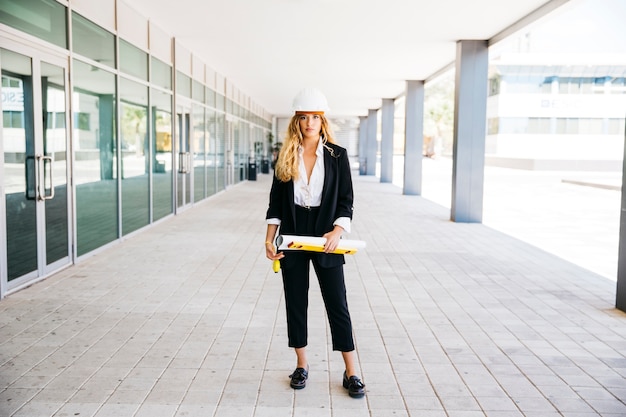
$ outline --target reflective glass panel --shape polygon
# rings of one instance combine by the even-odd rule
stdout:
[[[198,81],[193,79],[192,90],[193,99],[202,103],[204,103],[205,99],[205,87]]]
[[[193,116],[192,143],[191,147],[192,155],[193,175],[194,201],[196,202],[201,200],[206,197],[205,189],[206,185],[205,158],[206,141],[205,128],[205,114],[204,107],[197,105],[193,105]]]
[[[207,127],[208,145],[206,151],[207,181],[207,195],[212,195],[216,193],[217,181],[217,164],[216,151],[217,147],[216,136],[216,112],[210,108],[207,112]]]
[[[181,95],[190,99],[191,95],[191,78],[178,70],[176,73],[176,92]]]
[[[206,104],[209,106],[214,108],[216,105],[216,101],[215,92],[209,88],[207,86],[206,91]]]
[[[173,213],[172,171],[172,95],[152,88],[151,102],[152,122],[152,155],[153,177],[153,220],[157,220]]]
[[[143,227],[149,223],[149,206],[150,202],[149,193],[149,143],[147,139],[148,101],[148,90],[147,86],[122,78],[120,82],[121,140],[122,198],[122,231],[124,235]]]
[[[64,69],[50,64],[42,63],[41,67],[42,99],[42,107],[44,119],[43,142],[44,155],[49,158],[44,163],[45,174],[50,180],[44,179],[45,192],[50,198],[45,203],[46,223],[46,263],[49,264],[68,256],[69,252],[68,218],[67,169],[68,154],[67,152],[68,134],[66,126],[66,107],[65,74]]]
[[[143,80],[148,80],[148,54],[140,49],[134,46],[122,39],[120,39],[120,69],[124,72]]]
[[[74,12],[72,15],[72,43],[73,51],[95,61],[113,68],[115,67],[115,48],[114,35],[78,14]]]
[[[172,70],[171,66],[156,58],[152,57],[151,60],[151,82],[156,85],[164,88],[168,90],[172,90]]]
[[[225,115],[222,113],[216,113],[215,121],[216,153],[216,164],[217,186],[217,190],[224,190],[226,182],[226,146],[225,123]]]
[[[241,128],[241,124],[237,119],[231,123],[232,139],[232,148],[233,160],[234,174],[233,183],[237,183],[243,180],[245,175],[243,162],[240,157]]]
[[[115,130],[115,78],[113,74],[75,60],[74,67],[73,116],[74,120],[73,143],[75,159],[74,170],[74,178],[76,186],[77,251],[80,256],[116,239],[118,235],[118,214],[116,139]]]
[[[2,23],[54,44],[60,47],[67,49],[67,38],[66,7],[53,0],[2,0],[0,3],[0,23]]]
[[[2,66],[2,85],[1,89],[3,117],[2,133],[4,160],[4,168],[2,179],[5,194],[6,214],[6,234],[8,281],[37,270],[37,257],[36,177],[35,144],[33,109],[33,83],[31,58],[2,49],[0,49],[0,62]]]

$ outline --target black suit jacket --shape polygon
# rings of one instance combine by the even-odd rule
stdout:
[[[353,191],[350,165],[346,149],[328,142],[324,148],[324,164],[325,172],[321,203],[318,217],[315,227],[315,235],[319,237],[334,229],[333,222],[340,217],[346,217],[352,219],[353,211]],[[281,220],[279,233],[286,235],[295,234],[295,217],[294,188],[293,181],[282,182],[274,175],[266,218],[276,218]],[[345,262],[343,255],[335,254],[316,253],[315,256],[322,267],[331,267],[341,265]],[[286,253],[282,261],[284,266],[289,266],[291,253]]]

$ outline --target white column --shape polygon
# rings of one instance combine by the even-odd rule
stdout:
[[[359,139],[358,148],[359,170],[359,175],[366,175],[366,161],[367,157],[366,153],[367,145],[367,134],[368,118],[365,116],[359,116]]]
[[[377,109],[369,109],[368,114],[367,144],[366,155],[366,175],[376,175],[376,168],[378,148],[377,137]]]
[[[394,124],[394,111],[395,107],[394,103],[394,99],[383,99],[381,125],[382,134],[381,141],[381,174],[380,181],[384,183],[388,183],[392,182],[393,176],[393,146]]]
[[[458,222],[478,223],[482,222],[484,176],[487,89],[488,75],[488,46],[487,41],[475,40],[463,40],[457,42],[455,99],[454,124],[452,190],[451,213],[451,220]]]
[[[412,80],[406,83],[405,127],[405,144],[403,194],[408,195],[421,195],[422,175],[423,142],[424,106],[424,81],[416,81]]]

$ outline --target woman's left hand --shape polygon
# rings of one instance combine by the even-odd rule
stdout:
[[[323,235],[326,240],[324,247],[324,252],[329,253],[333,252],[338,246],[341,237],[344,229],[339,226],[335,226],[333,230]]]

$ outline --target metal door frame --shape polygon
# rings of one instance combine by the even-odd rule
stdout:
[[[43,112],[42,101],[43,93],[41,83],[42,63],[53,65],[63,69],[65,99],[66,161],[65,173],[67,188],[66,196],[67,200],[67,225],[68,241],[67,256],[49,265],[46,264],[46,237],[45,200],[37,200],[36,209],[37,259],[37,269],[18,278],[8,281],[7,239],[0,239],[0,298],[43,279],[63,268],[69,266],[73,263],[74,256],[73,252],[74,232],[73,188],[71,179],[72,165],[71,131],[70,108],[69,57],[65,50],[55,54],[53,49],[48,48],[44,51],[34,43],[23,40],[10,33],[0,30],[0,35],[3,39],[2,48],[7,50],[30,58],[33,84],[33,102],[35,149],[35,154],[43,156],[43,132],[45,128],[42,118],[35,116]],[[0,229],[6,237],[6,218],[7,212],[4,185],[0,183]],[[4,155],[4,148],[3,129],[0,128],[0,154]],[[0,172],[4,173],[4,159],[0,157]],[[0,112],[3,106],[0,102]]]
[[[175,139],[174,147],[175,179],[174,183],[175,213],[181,212],[190,207],[193,202],[193,188],[194,180],[192,154],[193,156],[192,142],[191,138],[193,133],[192,106],[191,102],[177,97],[174,110],[175,117],[174,122]],[[189,182],[187,190],[186,177],[183,177],[180,183],[182,187],[182,203],[179,204],[179,176],[183,175],[188,176]],[[181,152],[180,145],[181,137],[185,133],[187,148],[185,152]],[[189,197],[188,201],[186,198],[187,194]]]

